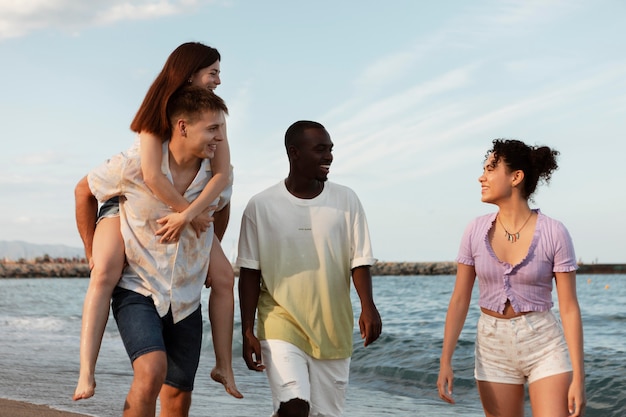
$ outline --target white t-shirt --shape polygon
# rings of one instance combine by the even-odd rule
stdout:
[[[323,191],[314,199],[300,199],[289,193],[282,181],[251,198],[242,219],[237,262],[237,266],[261,271],[262,283],[258,306],[258,319],[257,334],[260,339],[278,339],[292,343],[313,357],[320,359],[337,359],[350,357],[352,352],[353,316],[350,295],[351,268],[374,264],[366,218],[359,199],[350,188],[325,181]]]

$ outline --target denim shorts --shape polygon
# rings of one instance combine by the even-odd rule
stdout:
[[[350,358],[340,359],[322,360],[313,358],[291,343],[280,340],[271,339],[269,340],[261,340],[262,357],[272,394],[274,411],[278,410],[281,404],[297,397],[310,403],[310,416],[341,416],[345,405],[347,388],[349,379]]]
[[[112,298],[112,310],[123,342],[131,362],[143,355],[155,351],[165,351],[167,356],[167,372],[165,384],[184,391],[192,391],[195,377],[199,362],[202,340],[202,318],[200,305],[194,313],[174,325],[171,310],[163,317],[159,316],[151,298],[118,286],[114,290]]]
[[[119,197],[117,196],[108,200],[103,203],[99,210],[97,219],[96,224],[103,218],[116,217],[120,215],[119,204]]]
[[[542,378],[572,371],[570,359],[561,324],[552,311],[528,313],[511,319],[500,319],[481,313],[478,323],[475,350],[475,378],[480,381],[485,381],[498,383],[517,384],[531,383]]]

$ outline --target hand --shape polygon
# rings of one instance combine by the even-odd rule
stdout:
[[[584,384],[573,382],[570,385],[568,392],[568,409],[571,416],[576,417],[583,417],[586,404],[586,397],[584,388]]]
[[[382,331],[382,321],[379,313],[374,304],[369,304],[371,305],[362,306],[362,310],[359,319],[359,325],[361,337],[364,341],[364,345],[365,347],[377,340]]]
[[[262,363],[262,357],[260,343],[258,339],[252,334],[248,334],[243,336],[243,358],[247,365],[248,369],[259,372],[261,372],[266,368]]]
[[[158,236],[161,236],[160,243],[172,243],[178,241],[181,233],[184,228],[189,222],[182,213],[173,213],[157,220],[157,223],[162,226],[154,233]]]
[[[200,238],[200,235],[206,231],[214,220],[214,217],[209,214],[215,206],[211,206],[208,211],[206,211],[200,214],[191,221],[191,225],[196,233],[196,237]]]
[[[437,385],[440,398],[445,401],[451,404],[455,404],[455,400],[452,396],[453,390],[453,371],[451,367],[447,366],[440,366],[439,377],[438,375]]]

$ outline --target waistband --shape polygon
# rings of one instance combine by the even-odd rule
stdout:
[[[548,318],[555,318],[554,314],[551,309],[546,311],[530,312],[522,315],[511,318],[500,318],[489,315],[481,311],[479,320],[486,322],[493,325],[502,324],[512,324],[520,322],[525,322],[529,325],[543,319]]]

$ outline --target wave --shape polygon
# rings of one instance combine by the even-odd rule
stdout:
[[[61,331],[66,327],[67,319],[62,319],[57,317],[47,316],[42,317],[14,316],[7,316],[3,317],[0,317],[0,323],[2,323],[2,327],[9,331],[15,331],[20,333],[31,330],[56,332]]]

